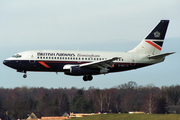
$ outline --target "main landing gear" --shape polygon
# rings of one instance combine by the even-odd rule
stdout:
[[[92,75],[84,75],[83,78],[84,81],[91,81],[93,79]]]

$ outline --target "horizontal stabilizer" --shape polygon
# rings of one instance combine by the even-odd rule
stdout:
[[[160,54],[156,55],[148,56],[148,58],[157,59],[158,58],[162,58],[175,53],[176,52],[170,52],[172,53],[168,53]]]

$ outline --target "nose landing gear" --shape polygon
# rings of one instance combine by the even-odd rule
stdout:
[[[23,78],[27,78],[27,75],[25,70],[24,73]]]
[[[23,78],[27,78],[27,74],[25,73],[24,72]]]
[[[17,72],[19,72],[24,73],[23,78],[27,78],[27,75],[25,70],[18,70],[17,68]]]

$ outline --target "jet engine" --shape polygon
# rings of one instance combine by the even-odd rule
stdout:
[[[78,67],[80,66],[74,65],[65,65],[63,68],[64,73],[67,75],[91,75],[100,74],[100,69],[96,69],[82,68]]]

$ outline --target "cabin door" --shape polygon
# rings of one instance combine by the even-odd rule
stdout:
[[[31,53],[29,55],[29,63],[34,64],[36,62],[35,58],[35,54]]]

